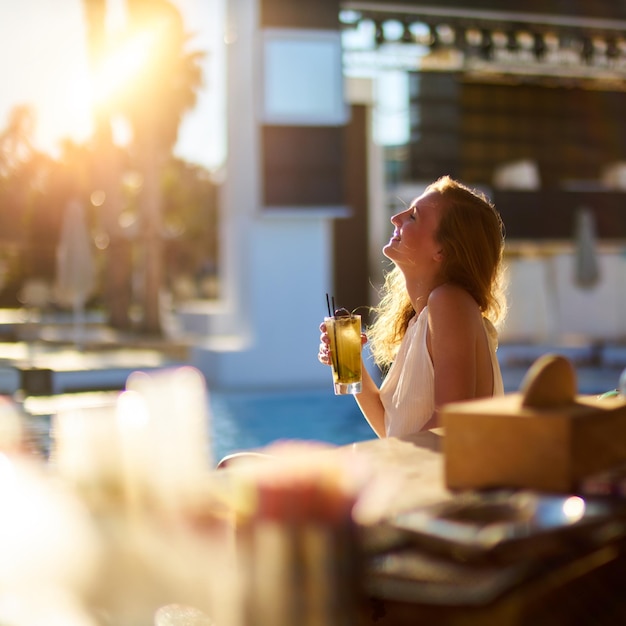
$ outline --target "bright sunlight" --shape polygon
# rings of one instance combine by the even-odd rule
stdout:
[[[151,54],[158,41],[159,32],[155,29],[138,31],[124,41],[119,42],[105,57],[102,61],[99,69],[93,77],[93,102],[96,107],[101,103],[106,105],[111,103],[126,90],[147,66],[151,59]]]
[[[83,12],[81,0],[22,0],[12,3],[7,1],[0,18],[0,74],[5,78],[0,93],[0,129],[5,126],[14,106],[29,105],[34,111],[36,125],[34,143],[37,148],[51,154],[57,154],[61,139],[68,138],[78,142],[86,141],[92,131],[92,106],[98,101],[112,105],[132,83],[147,61],[158,34],[154,31],[137,33],[122,42],[102,60],[97,76],[92,75],[88,60]],[[222,162],[225,151],[225,102],[222,87],[224,78],[223,51],[219,44],[222,25],[224,0],[171,0],[180,10],[194,34],[191,44],[196,49],[211,51],[206,58],[207,84],[213,88],[201,92],[197,108],[187,114],[180,130],[176,153],[184,158],[211,167]],[[124,0],[107,0],[112,13],[106,17],[108,31],[120,31],[124,25]]]

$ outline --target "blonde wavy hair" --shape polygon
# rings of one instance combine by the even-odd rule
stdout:
[[[442,280],[460,286],[472,295],[483,314],[496,326],[501,324],[506,314],[506,303],[503,278],[504,225],[495,207],[484,194],[444,175],[426,188],[425,193],[436,192],[441,196],[443,208],[438,229],[435,235],[443,250],[443,259],[440,274]],[[373,309],[375,322],[368,328],[368,338],[374,361],[382,368],[389,366],[395,357],[400,343],[415,312],[408,296],[404,276],[397,266],[385,274],[379,305]]]

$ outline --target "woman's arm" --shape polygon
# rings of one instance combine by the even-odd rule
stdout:
[[[384,409],[381,402],[378,388],[362,361],[362,391],[354,396],[356,401],[364,416],[378,437],[385,437],[384,413]],[[329,348],[330,343],[326,329],[326,325],[323,322],[320,326],[320,344],[318,354],[318,360],[325,365],[330,365],[331,363]],[[367,341],[366,337],[363,333],[362,338],[363,346]]]
[[[355,395],[355,399],[365,418],[378,437],[382,438],[386,437],[384,418],[384,409],[381,401],[378,387],[367,370],[364,364],[362,366],[362,391]]]

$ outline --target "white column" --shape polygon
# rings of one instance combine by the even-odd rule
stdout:
[[[245,344],[249,339],[251,328],[249,294],[249,282],[252,278],[248,272],[252,218],[259,210],[259,135],[256,120],[256,104],[258,100],[255,59],[258,43],[258,4],[257,0],[227,0],[226,11],[225,40],[226,44],[227,142],[226,177],[221,189],[220,200],[220,280],[223,311],[215,316],[211,324],[211,334],[217,336],[235,336]]]
[[[227,97],[227,165],[220,201],[220,261],[221,305],[208,315],[206,337],[193,347],[193,363],[205,374],[210,387],[295,389],[327,386],[332,394],[331,376],[328,368],[319,364],[316,358],[320,324],[325,310],[325,292],[332,292],[332,221],[337,213],[332,211],[299,209],[270,211],[261,207],[261,164],[259,107],[260,83],[260,35],[258,27],[258,0],[228,0],[226,29]]]

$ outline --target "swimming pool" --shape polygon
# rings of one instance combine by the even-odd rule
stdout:
[[[288,439],[311,440],[338,445],[343,445],[375,438],[375,435],[363,417],[354,399],[349,396],[335,396],[330,388],[308,390],[278,391],[229,390],[210,389],[208,393],[209,434],[208,451],[214,464],[228,454],[265,446],[275,441]],[[50,421],[52,413],[71,398],[81,406],[100,402],[101,392],[70,394],[56,398],[29,397],[23,407],[27,416],[28,426],[43,454],[48,454],[50,449]],[[579,368],[577,372],[579,394],[600,394],[617,387],[621,368]],[[527,370],[527,366],[507,367],[502,369],[505,392],[517,391]],[[101,402],[113,404],[116,393],[103,393],[108,399]]]
[[[264,446],[276,440],[287,439],[313,440],[339,445],[375,438],[375,434],[364,419],[352,396],[335,396],[330,390],[324,390],[273,392],[267,391],[211,391],[209,395],[211,448],[213,459],[217,462],[226,455],[238,451]]]
[[[331,389],[315,390],[272,391],[234,390],[208,390],[208,441],[207,451],[214,466],[227,454],[262,447],[279,440],[291,439],[323,442],[338,445],[343,445],[375,438],[374,433],[363,417],[353,397],[349,396],[335,396]],[[31,444],[46,457],[50,456],[54,443],[54,415],[63,411],[87,411],[92,407],[113,411],[118,392],[86,392],[52,397],[28,397],[21,407]]]
[[[376,437],[351,396],[335,396],[330,388],[308,391],[233,391],[211,390],[209,396],[210,431],[212,456],[216,463],[226,455],[235,452],[263,446],[280,439],[314,440],[339,445],[343,445]],[[577,383],[579,394],[600,394],[617,386],[620,373],[620,368],[577,367]],[[502,370],[505,393],[513,392],[518,390],[528,368],[526,364],[514,367],[504,365]]]

